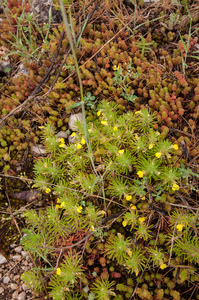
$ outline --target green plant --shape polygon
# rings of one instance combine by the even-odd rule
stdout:
[[[7,40],[16,50],[12,51],[4,56],[3,58],[4,58],[10,55],[17,54],[20,56],[24,57],[27,59],[33,58],[38,59],[38,54],[41,47],[37,47],[37,43],[36,42],[34,37],[33,39],[34,31],[34,27],[38,31],[41,36],[44,43],[45,44],[47,44],[48,34],[50,29],[51,17],[51,10],[50,8],[49,15],[49,24],[45,24],[43,30],[48,30],[44,38],[44,36],[42,31],[36,23],[35,18],[34,16],[29,13],[25,14],[25,8],[21,13],[20,17],[16,17],[17,19],[17,28],[16,35],[11,32],[10,34],[13,41]]]
[[[90,92],[87,92],[86,96],[84,98],[86,106],[90,107],[93,111],[96,107],[97,100],[95,100],[95,96],[92,96]]]
[[[107,255],[111,258],[115,258],[119,264],[123,264],[123,262],[127,259],[128,255],[126,251],[129,246],[130,248],[130,239],[125,239],[119,232],[112,240],[107,243],[106,250]]]
[[[102,277],[100,281],[98,280],[94,283],[91,289],[95,295],[95,299],[102,300],[107,300],[111,299],[111,296],[116,296],[116,295],[111,288],[114,284],[114,282],[109,283],[108,279],[104,281]]]
[[[134,91],[129,92],[129,85],[127,82],[127,80],[134,79],[138,78],[140,75],[139,73],[133,73],[132,68],[132,61],[131,59],[127,66],[127,70],[126,74],[123,74],[123,71],[121,67],[119,66],[114,66],[113,69],[115,70],[113,80],[114,85],[117,86],[119,85],[123,90],[123,91],[121,94],[122,97],[128,101],[135,102],[135,99],[138,97],[134,95]]]

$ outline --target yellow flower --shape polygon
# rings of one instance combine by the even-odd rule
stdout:
[[[166,154],[167,158],[170,159],[171,157],[171,155],[170,154]]]
[[[127,223],[125,220],[122,222],[123,227],[126,227]]]
[[[132,197],[131,195],[127,195],[126,198],[127,201],[129,201],[133,198]]]
[[[138,171],[137,174],[141,179],[144,175],[144,172],[142,171]]]
[[[59,147],[64,148],[67,146],[64,144],[60,144]]]
[[[140,198],[142,199],[140,200],[145,200],[145,196],[144,196]]]
[[[114,126],[113,131],[117,131],[117,126]]]
[[[158,158],[160,158],[162,156],[162,152],[158,152],[154,154],[156,155],[155,156]]]
[[[179,184],[178,186],[175,182],[172,187],[173,192],[174,191],[179,190]]]
[[[64,201],[60,204],[60,208],[64,207],[65,203]]]
[[[81,149],[82,147],[83,146],[79,143],[76,145],[77,149]]]
[[[65,142],[64,138],[60,138],[59,140],[61,144],[65,144]]]
[[[143,223],[144,222],[146,218],[145,217],[141,217],[138,219],[140,223]]]
[[[117,70],[121,67],[118,66],[118,68],[115,64],[113,67],[113,70]]]
[[[81,143],[83,146],[86,142],[84,138],[82,138],[80,143]]]
[[[136,111],[135,114],[137,114],[141,113],[141,111]]]
[[[107,125],[107,121],[101,121],[102,126],[103,125]]]
[[[60,199],[59,198],[56,199],[57,201],[58,204],[60,201]]]
[[[138,141],[139,139],[139,138],[137,134],[135,134],[135,137]]]
[[[157,131],[156,132],[156,133],[159,137],[160,133]]]
[[[51,193],[51,189],[50,188],[46,188],[45,192],[48,194],[50,191]]]
[[[152,143],[149,144],[149,149],[152,149],[154,145],[153,141]]]
[[[58,267],[56,271],[57,275],[60,275],[61,271],[60,267],[59,269]]]
[[[44,126],[39,126],[38,128],[40,129],[44,129]]]
[[[102,111],[98,111],[97,114],[97,116],[100,116],[101,112]]]
[[[131,204],[130,207],[131,209],[136,210],[137,209],[135,205]]]
[[[122,149],[117,152],[121,155],[124,153],[124,149]]]
[[[79,206],[78,208],[77,206],[77,212],[80,213],[81,213],[83,208],[81,207],[83,206]]]
[[[103,215],[107,213],[103,210],[102,210],[98,212],[100,213],[98,214],[102,214]]]
[[[182,231],[182,230],[184,226],[183,224],[178,224],[176,227],[178,231]]]
[[[25,274],[23,273],[21,276],[21,279],[22,281]]]
[[[77,136],[76,135],[76,133],[74,131],[71,135],[71,137]]]
[[[131,257],[132,256],[132,252],[128,247],[126,250],[127,254]]]
[[[92,224],[91,229],[94,233],[95,229],[93,225]]]
[[[58,209],[59,207],[60,209],[60,205],[57,204],[55,207]]]
[[[178,146],[179,145],[175,144],[173,146],[172,144],[172,148],[175,150],[178,150]]]
[[[166,264],[161,264],[160,266],[160,270],[161,268],[162,270],[166,268],[167,267]]]

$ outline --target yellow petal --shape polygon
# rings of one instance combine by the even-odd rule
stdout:
[[[161,264],[160,267],[160,269],[165,269],[167,267],[166,264]]]
[[[82,147],[83,146],[79,143],[76,145],[77,149],[81,149]]]
[[[124,149],[122,149],[117,152],[122,155],[124,153]]]
[[[84,138],[82,138],[80,143],[81,143],[83,146],[86,142]]]
[[[60,276],[61,271],[60,267],[59,269],[58,267],[56,272],[58,276],[59,274]]]

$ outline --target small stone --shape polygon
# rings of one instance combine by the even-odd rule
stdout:
[[[12,290],[16,290],[18,286],[16,285],[18,284],[12,283],[11,282],[10,287]]]
[[[7,276],[3,278],[3,283],[6,284],[10,281],[10,278]]]
[[[68,141],[71,143],[75,143],[76,141],[76,136],[71,136],[71,134],[68,138]]]
[[[28,254],[27,251],[21,251],[21,255],[24,257]]]
[[[1,296],[4,291],[4,288],[2,287],[0,287],[0,294]]]
[[[0,255],[0,265],[6,263],[7,263],[7,261],[5,257],[1,254]]]
[[[26,292],[24,291],[22,292],[18,295],[17,300],[25,300],[26,298]]]
[[[17,298],[18,294],[18,291],[15,291],[12,295],[13,300],[14,299],[19,299]]]
[[[25,284],[22,284],[22,288],[24,291],[29,290],[29,286]]]
[[[74,114],[70,116],[69,121],[69,129],[73,130],[71,131],[75,131],[77,130],[77,126],[75,125],[78,120],[82,122],[83,124],[83,114],[81,113],[77,113],[79,114]]]
[[[22,256],[20,255],[15,255],[11,258],[15,261],[20,261],[22,258]]]
[[[61,131],[57,134],[57,138],[60,138],[58,139],[62,138],[67,139],[68,135],[65,131]]]
[[[19,246],[14,249],[16,251],[14,252],[20,253],[22,250],[22,246]]]
[[[13,278],[14,281],[17,281],[20,277],[20,275],[15,275]]]
[[[43,145],[39,144],[34,144],[36,145],[32,145],[30,150],[33,155],[38,156],[43,155],[47,152],[46,151]]]

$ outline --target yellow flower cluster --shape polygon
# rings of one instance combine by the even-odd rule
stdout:
[[[173,192],[174,191],[179,190],[179,185],[175,183],[174,183],[172,187]]]
[[[58,267],[56,271],[57,275],[60,275],[61,273],[61,269],[59,268]]]
[[[102,120],[104,121],[101,121],[102,126],[103,125],[107,125],[108,123],[109,122]]]
[[[46,188],[45,192],[47,193],[47,194],[51,192],[51,189],[50,188]]]
[[[153,141],[152,143],[149,144],[149,149],[152,149],[154,145]]]
[[[183,224],[178,224],[176,227],[178,231],[182,231],[182,230],[184,226]]]
[[[66,148],[65,142],[64,138],[61,138],[59,139],[60,143],[59,147],[64,148]]]
[[[144,172],[142,171],[138,171],[137,174],[141,179],[144,175]]]
[[[141,217],[138,219],[141,224],[145,221],[146,218],[145,217]]]
[[[77,149],[81,149],[83,144],[84,146],[86,142],[84,138],[82,138],[80,142],[81,143],[77,143],[76,146]]]
[[[127,226],[127,222],[124,220],[122,223],[123,227],[126,227]]]
[[[114,72],[115,71],[120,69],[120,66],[118,66],[114,65],[113,68]]]
[[[156,153],[155,152],[155,156],[158,158],[160,158],[162,156],[162,152],[161,151]]]
[[[166,268],[167,267],[166,264],[161,264],[160,266],[160,270],[161,268],[162,270]]]
[[[132,210],[136,210],[137,209],[135,205],[131,204],[130,207]]]
[[[124,149],[122,149],[117,152],[121,155],[124,153]]]
[[[131,195],[126,195],[126,200],[129,201],[133,198],[132,197]]]
[[[178,145],[176,144],[172,145],[171,148],[175,149],[173,150],[178,150]]]
[[[83,208],[81,207],[83,206],[78,206],[76,209],[79,214],[81,213]]]

